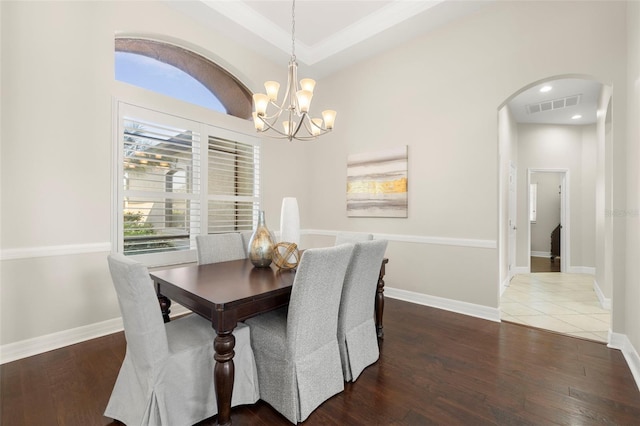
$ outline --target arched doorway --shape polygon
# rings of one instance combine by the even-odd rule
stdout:
[[[604,223],[599,216],[606,210],[595,207],[604,197],[604,123],[599,108],[610,91],[599,82],[587,77],[563,76],[537,81],[516,92],[499,108],[500,206],[499,242],[501,309],[503,319],[594,340],[607,341],[610,327],[610,311],[606,309],[611,296],[605,283],[598,283],[597,272],[602,269],[602,255],[597,248],[598,237],[605,234]],[[571,194],[566,194],[566,222],[563,226],[563,273],[542,275],[531,272],[531,254],[532,202],[530,196],[531,172],[538,170],[566,172],[564,187],[571,188]],[[536,255],[551,258],[551,234],[548,246],[535,251]]]

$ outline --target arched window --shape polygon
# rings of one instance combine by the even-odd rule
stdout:
[[[115,74],[116,80],[127,83],[207,108],[227,114],[226,109],[214,94],[198,81],[188,74],[173,66],[152,58],[135,53],[123,52],[115,52]]]
[[[160,99],[118,84],[116,144],[118,158],[114,161],[117,195],[114,199],[114,211],[118,220],[113,242],[117,251],[132,256],[148,265],[159,265],[195,261],[195,236],[204,234],[253,230],[260,207],[260,140],[256,137],[251,120],[252,100],[250,91],[228,72],[207,59],[188,50],[169,44],[142,39],[120,38],[115,41],[116,79],[131,84],[169,96],[175,99]],[[185,108],[178,100],[193,103],[234,116],[220,120],[220,116],[198,109]]]
[[[116,79],[219,111],[223,111],[230,115],[245,119],[251,118],[252,106],[252,94],[243,84],[221,67],[200,55],[177,46],[157,41],[133,38],[116,38],[115,46]],[[212,95],[208,97],[206,90]],[[189,75],[193,80],[186,78]]]

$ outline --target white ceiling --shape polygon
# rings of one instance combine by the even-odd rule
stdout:
[[[508,104],[516,122],[523,123],[554,124],[564,124],[577,125],[592,124],[596,122],[597,103],[602,85],[596,81],[576,78],[565,78],[537,84],[522,92],[512,99]],[[577,98],[578,104],[564,107],[564,100],[568,98]],[[552,88],[546,92],[539,91],[544,85]],[[581,115],[579,119],[571,119],[576,115]],[[537,112],[537,106],[543,107]],[[552,108],[547,110],[544,108]]]
[[[300,71],[312,78],[318,79],[372,55],[394,47],[410,39],[430,31],[451,21],[472,13],[494,0],[459,1],[455,0],[295,0],[295,52]],[[173,8],[248,47],[286,66],[292,54],[292,0],[212,0],[184,1],[174,0],[166,2]]]
[[[494,0],[295,0],[295,53],[301,75],[319,79],[368,57],[397,46],[410,39],[429,32],[452,21],[476,12]],[[176,10],[271,59],[286,66],[292,54],[292,2],[288,0],[209,0],[187,1],[171,0],[166,3]],[[543,94],[538,92],[539,87],[533,87],[517,96],[509,103],[518,122],[551,122],[559,124],[584,124],[595,121],[595,102],[594,97],[600,86],[586,80],[564,79],[555,82],[553,91]],[[581,122],[565,118],[570,108],[535,114],[526,114],[525,107],[532,102],[556,99],[578,93],[582,94],[580,107],[583,117]]]

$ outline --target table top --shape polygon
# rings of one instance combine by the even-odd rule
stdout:
[[[176,292],[189,294],[216,309],[228,309],[234,305],[256,300],[262,297],[279,293],[290,293],[295,276],[295,270],[279,270],[274,266],[263,268],[254,267],[249,259],[238,260],[201,265],[190,265],[151,271],[150,275],[163,295],[171,298]]]

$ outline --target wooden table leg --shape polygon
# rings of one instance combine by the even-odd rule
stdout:
[[[219,425],[231,425],[231,398],[233,390],[234,380],[234,371],[235,367],[233,362],[235,342],[235,338],[231,331],[218,332],[214,340],[214,358],[215,362],[214,371],[214,384],[216,391],[216,396],[218,411],[218,415],[217,419]]]
[[[375,305],[375,318],[377,334],[378,338],[382,339],[384,337],[383,326],[384,297],[384,287],[385,283],[383,279],[385,275],[385,267],[389,260],[385,258],[382,262],[380,270],[378,282],[377,287]]]
[[[157,296],[162,314],[164,322],[165,323],[166,323],[170,322],[170,318],[169,315],[171,311],[170,312],[171,301],[170,299],[163,295],[158,293]]]

